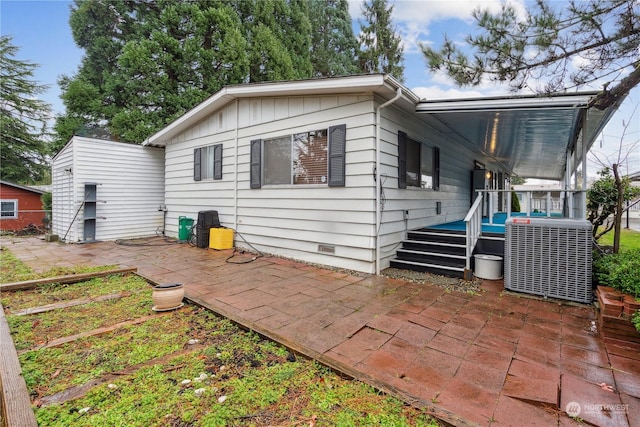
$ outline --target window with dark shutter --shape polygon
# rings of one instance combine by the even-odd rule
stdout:
[[[406,174],[407,172],[407,134],[399,130],[398,135],[398,188],[407,188],[407,178]]]
[[[202,149],[201,148],[198,148],[194,149],[194,181],[200,181],[201,179],[201,153]]]
[[[254,189],[261,188],[261,151],[262,139],[252,140],[250,144],[250,188]]]
[[[345,186],[345,167],[346,135],[346,125],[340,125],[329,128],[329,168],[328,175],[329,181],[328,185],[331,187],[336,187]]]
[[[213,179],[218,180],[222,179],[222,156],[223,152],[222,148],[223,148],[222,144],[218,144],[213,147],[214,151],[213,170]]]

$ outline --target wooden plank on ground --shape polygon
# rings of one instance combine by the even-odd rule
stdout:
[[[171,314],[171,312],[162,312],[132,320],[122,322],[106,327],[99,328],[73,335],[59,338],[33,348],[21,350],[19,354],[25,353],[26,352],[54,347],[83,338],[105,334],[113,331],[121,327],[143,323],[155,317]]]
[[[29,280],[25,281],[0,284],[0,291],[6,291],[30,289],[41,285],[57,283],[64,284],[69,284],[76,283],[100,277],[117,274],[133,273],[137,271],[137,268],[126,268],[109,270],[87,273],[76,274]]]
[[[88,304],[92,302],[98,302],[122,298],[124,296],[128,295],[128,293],[119,292],[115,293],[93,297],[72,300],[49,304],[41,306],[29,308],[12,312],[9,314],[20,316],[35,314],[71,307]]]
[[[13,340],[11,336],[2,305],[0,303],[0,375],[2,403],[2,417],[6,426],[37,427],[37,422],[31,406],[30,396],[25,383]]]

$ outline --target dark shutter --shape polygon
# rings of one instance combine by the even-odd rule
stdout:
[[[407,188],[407,178],[406,174],[407,166],[407,134],[399,130],[398,135],[398,188]]]
[[[222,144],[215,144],[214,146],[214,150],[213,173],[213,177],[216,181],[222,179],[222,156],[223,152],[222,148],[223,148]]]
[[[328,183],[329,187],[345,187],[345,161],[346,139],[346,125],[342,125],[334,126],[329,128],[328,153],[329,151],[328,178]]]
[[[434,147],[433,150],[433,188],[435,191],[439,191],[440,183],[440,152],[438,147]]]
[[[201,179],[201,148],[198,148],[194,149],[194,181],[200,181]]]
[[[261,188],[261,153],[262,139],[252,140],[250,144],[250,188],[254,189]]]

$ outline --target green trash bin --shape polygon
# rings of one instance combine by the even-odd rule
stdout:
[[[193,227],[194,219],[183,216],[179,216],[179,231],[178,235],[180,241],[185,241],[189,239],[190,232]]]

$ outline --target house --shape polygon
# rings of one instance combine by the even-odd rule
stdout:
[[[92,138],[74,136],[57,154],[52,160],[52,233],[67,242],[89,242],[99,240],[111,240],[150,236],[163,233],[164,221],[164,150],[156,148]]]
[[[557,190],[561,187],[559,183],[553,184],[531,184],[513,185],[512,189],[517,195],[520,206],[520,211],[528,213],[544,213],[549,215],[562,213],[562,193]]]
[[[571,180],[579,166],[585,167],[586,152],[615,109],[599,111],[588,107],[595,92],[551,97],[524,96],[426,102],[388,75],[360,75],[299,81],[248,84],[227,86],[143,142],[144,146],[165,148],[165,232],[177,237],[180,216],[195,218],[200,211],[217,210],[222,225],[234,229],[241,238],[235,239],[238,247],[250,245],[264,252],[315,263],[373,273],[389,266],[410,230],[465,219],[479,191],[495,190],[495,197],[486,197],[485,216],[492,208],[506,209],[510,175],[561,181],[566,188],[574,188]],[[572,210],[579,210],[583,198],[572,200]]]
[[[4,181],[0,181],[0,203],[1,207],[0,226],[0,231],[19,231],[31,224],[43,228],[45,219],[47,215],[43,208],[41,197],[46,191],[26,186],[16,184]]]

